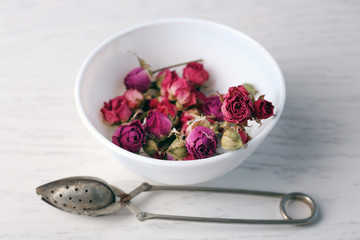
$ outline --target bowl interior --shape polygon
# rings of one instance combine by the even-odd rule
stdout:
[[[205,68],[209,71],[211,84],[213,92],[226,93],[229,87],[245,83],[251,83],[275,105],[275,113],[280,114],[284,105],[285,93],[284,84],[281,73],[272,58],[261,46],[245,35],[222,25],[196,20],[171,20],[169,21],[160,21],[139,26],[122,32],[101,44],[89,57],[83,66],[78,78],[77,89],[78,103],[85,117],[93,127],[109,141],[114,130],[103,123],[100,113],[103,102],[122,94],[125,90],[123,79],[130,70],[138,66],[137,58],[130,52],[134,52],[149,63],[155,69],[200,58],[204,59]],[[250,135],[255,139],[258,134],[266,129],[268,124],[275,120],[269,119],[260,128],[256,127],[250,128]],[[183,74],[178,70],[179,75]]]

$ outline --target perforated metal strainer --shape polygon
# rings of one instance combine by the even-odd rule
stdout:
[[[119,210],[126,206],[141,222],[150,219],[178,220],[183,221],[213,222],[222,223],[268,224],[282,224],[305,225],[311,224],[317,217],[318,213],[318,209],[313,199],[309,196],[303,193],[296,192],[287,194],[271,192],[235,189],[212,188],[183,186],[156,186],[145,183],[136,188],[128,194],[118,188],[107,183],[99,178],[89,177],[70,177],[51,182],[41,186],[36,189],[37,194],[41,196],[44,201],[57,208],[67,212],[92,216],[96,216],[109,214]],[[183,216],[156,214],[141,211],[130,202],[132,198],[145,191],[155,191],[158,190],[196,191],[241,194],[280,198],[280,210],[284,219],[243,219],[221,218]],[[292,219],[285,208],[286,202],[291,199],[301,201],[308,205],[311,211],[311,215],[303,219]]]

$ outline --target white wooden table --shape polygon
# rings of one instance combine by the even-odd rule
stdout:
[[[236,239],[360,239],[360,30],[360,2],[355,0],[341,1],[265,1],[204,1],[176,0],[130,1],[19,1],[5,0],[0,2],[0,177],[0,239]],[[287,103],[281,119],[265,141],[247,161],[227,175],[200,185],[205,186],[229,187],[286,192],[303,191],[313,196],[320,208],[320,220],[315,224],[307,227],[232,225],[176,222],[155,220],[139,223],[134,216],[125,210],[109,216],[94,218],[68,214],[46,205],[35,193],[35,187],[55,179],[77,175],[97,176],[126,190],[131,190],[145,180],[127,171],[107,154],[84,127],[75,109],[73,93],[75,77],[82,62],[89,52],[100,42],[109,36],[129,26],[151,20],[171,17],[189,17],[210,20],[231,26],[249,35],[265,46],[279,63],[286,79],[287,91]],[[158,213],[236,217],[280,218],[277,200],[236,196],[177,193],[157,193],[140,196],[133,201],[142,209]],[[293,206],[301,210],[303,206]]]

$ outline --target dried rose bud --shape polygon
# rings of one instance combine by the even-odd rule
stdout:
[[[157,152],[158,150],[158,146],[156,142],[154,140],[150,139],[149,140],[148,139],[144,145],[143,144],[143,149],[145,152],[146,153],[151,156]]]
[[[250,137],[246,132],[247,131],[240,129],[242,128],[238,128],[238,132],[241,138],[243,143],[245,144],[252,139]]]
[[[224,120],[224,116],[222,112],[220,111],[222,104],[219,97],[215,95],[207,98],[202,107],[202,108],[204,115],[208,116],[212,116],[215,121],[222,121]]]
[[[192,124],[188,121],[195,119],[195,116],[200,116],[198,109],[194,108],[195,109],[190,109],[186,111],[183,111],[180,117],[179,125],[180,125],[181,130],[181,134],[185,135],[189,135],[188,134],[190,131],[189,125]]]
[[[170,101],[177,101],[177,105],[179,109],[183,109],[191,106],[196,104],[196,95],[186,80],[182,78],[179,78],[169,84],[168,87],[168,97]]]
[[[211,126],[210,122],[208,121],[206,117],[199,117],[195,118],[195,120],[193,120],[190,126],[190,131],[194,130],[195,127],[199,126],[203,126],[207,128],[210,128]]]
[[[140,121],[136,120],[132,122],[131,123],[122,125],[117,128],[112,137],[112,142],[122,148],[129,151],[134,152],[134,153],[139,151],[145,142],[145,131]]]
[[[169,160],[180,160],[186,157],[187,153],[187,149],[184,141],[181,139],[176,138],[169,147],[167,151],[167,156]]]
[[[135,68],[131,71],[128,74],[125,78],[124,82],[126,86],[126,89],[136,89],[142,92],[144,92],[148,90],[150,86],[151,82],[148,71],[145,69],[141,67],[136,67],[138,68]]]
[[[255,114],[256,118],[261,119],[265,119],[270,117],[273,116],[273,111],[274,107],[271,102],[268,101],[263,99],[257,99],[259,100],[255,101],[254,106],[255,110]]]
[[[159,111],[152,111],[151,110],[146,118],[145,128],[146,132],[153,135],[158,139],[162,139],[167,136],[170,132],[172,127],[172,123],[170,119]]]
[[[156,109],[162,113],[166,116],[170,115],[174,119],[178,111],[177,107],[174,104],[170,103],[166,97],[162,97],[161,99],[162,99],[160,103],[159,102],[156,108]]]
[[[257,91],[258,92],[255,87],[251,84],[247,83],[243,84],[243,85],[248,92],[250,96],[252,95],[256,95]]]
[[[158,74],[156,78],[157,79],[156,84],[160,90],[160,92],[161,96],[166,97],[168,97],[168,86],[179,77],[175,71],[171,71],[171,73],[169,69],[166,69]]]
[[[131,116],[132,112],[124,96],[119,96],[115,98],[108,101],[110,102],[104,102],[104,106],[101,110],[101,112],[105,121],[110,124],[125,122],[129,120]]]
[[[254,109],[253,103],[250,97],[248,91],[241,85],[237,87],[230,87],[227,94],[220,96],[224,100],[222,105],[221,110],[224,115],[224,120],[231,123],[235,123],[240,124],[245,121],[249,120]]]
[[[203,64],[196,62],[190,62],[192,63],[188,63],[186,67],[183,70],[183,77],[196,86],[200,86],[204,84],[209,78],[209,76],[208,72],[204,69]]]
[[[217,142],[217,138],[215,134],[211,129],[201,126],[196,126],[189,134],[186,139],[186,145],[187,149],[196,159],[200,159],[210,157],[216,152]]]
[[[229,128],[231,129],[225,130],[221,139],[221,144],[224,149],[232,151],[231,150],[241,149],[240,148],[244,147],[244,144],[239,134],[236,130]]]
[[[140,107],[143,104],[144,100],[144,95],[139,90],[135,89],[128,89],[124,94],[125,99],[127,100],[128,104],[131,109],[136,109]]]

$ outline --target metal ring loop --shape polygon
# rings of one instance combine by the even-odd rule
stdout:
[[[298,220],[296,221],[302,220],[304,225],[312,223],[316,218],[318,213],[318,209],[316,204],[314,200],[309,196],[303,193],[299,192],[294,192],[292,193],[286,194],[282,199],[280,203],[280,210],[282,215],[284,219],[289,220],[293,220],[293,219],[288,213],[286,209],[286,205],[287,201],[291,199],[300,201],[304,203],[309,207],[311,211],[311,215],[307,218],[303,219],[296,219],[293,221]]]

